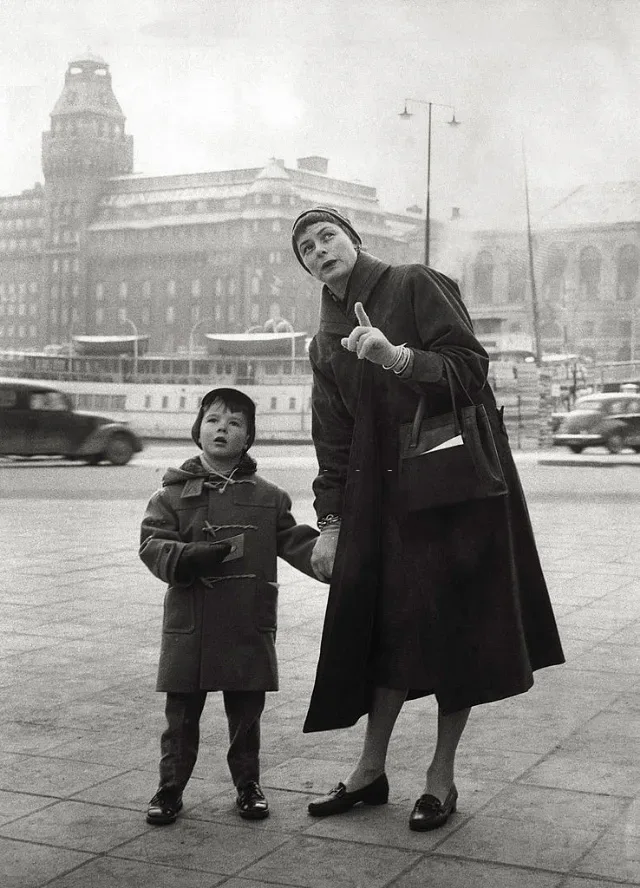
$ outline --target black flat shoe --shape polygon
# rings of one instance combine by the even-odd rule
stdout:
[[[410,829],[418,831],[429,831],[440,827],[445,824],[451,814],[456,811],[458,795],[457,788],[453,784],[444,802],[440,802],[438,798],[430,794],[423,794],[416,802],[410,817],[409,824]]]
[[[346,787],[343,783],[339,783],[328,795],[310,802],[308,806],[308,811],[311,816],[320,817],[343,813],[359,802],[369,805],[380,805],[388,803],[389,786],[386,774],[383,773],[371,783],[360,789],[352,792],[347,792]]]
[[[258,783],[254,781],[251,781],[238,788],[238,794],[236,800],[236,804],[239,810],[240,817],[253,820],[263,819],[269,816],[269,806],[267,800]]]
[[[147,823],[155,825],[167,825],[175,822],[179,813],[183,806],[182,796],[174,790],[160,788],[148,804],[146,819]]]

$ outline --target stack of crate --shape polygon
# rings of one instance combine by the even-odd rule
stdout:
[[[492,361],[489,370],[489,380],[495,394],[498,407],[504,406],[504,418],[512,447],[516,449],[537,449],[541,443],[540,438],[541,426],[547,424],[542,420],[540,405],[541,396],[540,389],[540,371],[534,363],[515,363],[511,361]]]

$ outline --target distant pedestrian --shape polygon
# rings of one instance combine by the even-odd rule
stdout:
[[[408,825],[414,830],[429,830],[443,825],[457,806],[453,761],[472,706],[526,692],[533,684],[533,671],[564,660],[526,506],[501,415],[487,380],[489,358],[477,338],[456,284],[444,275],[421,264],[393,266],[364,252],[359,234],[344,214],[327,207],[315,207],[300,214],[293,225],[292,246],[298,261],[323,285],[319,329],[308,350],[314,374],[312,433],[320,469],[314,487],[320,537],[311,560],[318,574],[331,584],[314,690],[304,730],[319,731],[349,726],[368,713],[364,747],[355,769],[326,796],[308,805],[314,817],[343,813],[357,803],[384,804],[390,794],[385,768],[388,742],[405,699],[435,694],[438,704],[438,739]],[[421,428],[417,406],[423,403],[426,433],[453,410],[448,379],[454,371],[461,403],[463,392],[486,412],[508,494],[436,507],[405,502],[410,491],[400,489],[401,426]],[[416,475],[429,491],[429,473],[443,492],[460,478],[443,476],[438,466],[458,457],[440,447],[467,447],[459,434],[420,454]]]
[[[223,691],[230,741],[227,760],[237,792],[236,802],[241,818],[260,819],[268,816],[269,808],[259,783],[260,718],[265,704],[265,692],[278,690],[275,641],[277,617],[277,555],[312,577],[309,560],[318,532],[310,526],[295,524],[289,494],[256,474],[256,461],[247,453],[255,437],[255,403],[244,393],[234,389],[218,388],[205,394],[191,433],[202,452],[164,475],[162,488],[151,498],[142,523],[140,557],[155,576],[170,584],[166,593],[157,690],[165,692],[167,727],[161,737],[160,786],[148,805],[147,822],[158,825],[173,823],[182,807],[182,795],[196,762],[199,743],[199,722],[208,691]]]

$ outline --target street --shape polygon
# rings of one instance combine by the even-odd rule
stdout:
[[[482,885],[535,888],[611,888],[615,883],[640,884],[640,709],[640,594],[637,535],[640,524],[640,470],[603,459],[603,466],[539,466],[537,454],[516,455],[568,663],[537,672],[534,688],[525,695],[474,709],[456,761],[459,810],[441,830],[419,835],[406,826],[435,738],[435,705],[431,697],[406,703],[398,721],[389,753],[390,804],[316,822],[306,814],[306,804],[349,774],[361,742],[364,720],[350,730],[304,735],[301,729],[314,678],[328,588],[281,563],[278,644],[281,691],[269,695],[262,725],[262,784],[271,802],[272,816],[258,824],[238,820],[226,764],[226,726],[220,694],[211,694],[202,721],[201,751],[178,824],[160,829],[145,824],[144,809],[156,786],[163,700],[154,690],[165,587],[137,559],[139,524],[148,497],[159,484],[164,469],[194,452],[194,447],[153,444],[123,469],[34,461],[1,464],[3,564],[0,647],[0,864],[2,888],[96,888],[192,886],[328,886],[459,888]],[[297,520],[314,521],[310,488],[316,465],[311,448],[254,448],[262,473],[291,491]]]

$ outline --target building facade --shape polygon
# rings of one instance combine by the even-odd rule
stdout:
[[[86,56],[70,62],[61,94],[51,114],[51,129],[42,136],[43,185],[21,195],[0,199],[0,348],[39,349],[47,345],[67,345],[75,335],[147,335],[152,354],[172,354],[202,349],[205,332],[240,332],[282,318],[297,330],[315,330],[319,308],[318,285],[303,273],[290,248],[291,223],[303,208],[326,203],[348,214],[371,251],[398,263],[419,257],[424,224],[416,213],[392,214],[381,210],[375,188],[329,177],[327,159],[315,156],[299,159],[295,168],[287,168],[283,160],[273,158],[264,167],[157,177],[133,175],[133,138],[125,132],[125,118],[113,92],[108,64],[97,56]]]
[[[579,353],[600,362],[640,360],[640,181],[582,186],[537,216],[533,226],[533,276],[538,307],[539,333],[543,353]],[[526,230],[520,229],[458,231],[450,224],[449,237],[465,243],[461,264],[462,283],[466,301],[479,329],[499,331],[508,336],[533,335],[531,278]]]

